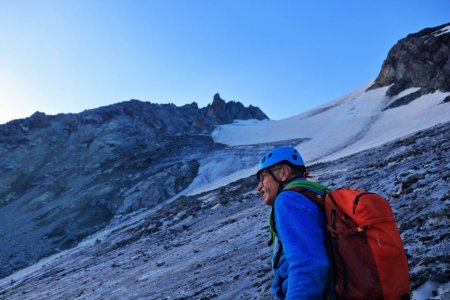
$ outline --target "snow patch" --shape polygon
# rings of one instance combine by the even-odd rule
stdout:
[[[422,285],[418,288],[412,292],[412,300],[436,299],[442,299],[440,298],[433,298],[445,293],[449,293],[450,291],[450,281],[444,284],[436,282],[431,281],[427,281]]]
[[[448,26],[447,26],[441,29],[435,33],[435,36],[439,36],[441,35],[450,33],[450,25]]]

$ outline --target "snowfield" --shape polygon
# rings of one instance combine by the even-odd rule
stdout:
[[[268,143],[275,145],[291,145],[297,147],[307,165],[315,163],[334,160],[368,149],[375,147],[416,132],[450,120],[450,104],[442,102],[450,93],[437,92],[425,95],[406,105],[386,110],[382,110],[398,98],[405,96],[418,90],[418,88],[411,88],[394,97],[385,97],[387,87],[366,91],[370,83],[350,94],[312,110],[286,119],[274,121],[270,120],[260,121],[255,120],[237,121],[232,124],[218,126],[213,135],[215,142],[222,143],[233,147],[246,146],[253,151],[229,153],[216,153],[217,160],[212,161],[209,157],[202,161],[199,175],[194,182],[184,193],[190,194],[209,190],[255,173],[257,166],[257,159],[265,150],[269,150]],[[240,162],[246,159],[246,163]]]
[[[397,99],[414,92],[419,88],[411,88],[394,97],[388,97],[384,96],[389,86],[368,91],[364,91],[371,83],[355,92],[312,110],[289,118],[277,121],[238,121],[232,124],[219,126],[213,134],[214,141],[232,146],[257,144],[294,139],[309,139],[305,142],[297,145],[304,159],[307,164],[321,161],[332,160],[374,147],[404,136],[430,127],[436,124],[447,122],[450,118],[450,105],[441,101],[450,94],[438,92],[425,95],[407,105],[382,111],[384,108]]]

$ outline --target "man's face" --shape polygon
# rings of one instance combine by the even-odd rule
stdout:
[[[280,168],[274,168],[270,170],[272,171],[273,176],[271,175],[268,170],[265,170],[260,173],[260,182],[258,185],[257,189],[261,196],[262,196],[263,200],[266,205],[273,206],[273,204],[278,193],[279,187],[279,183],[272,177],[277,175],[277,173],[282,169]]]

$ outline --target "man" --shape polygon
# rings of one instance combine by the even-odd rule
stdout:
[[[257,174],[259,180],[258,191],[261,195],[265,204],[272,207],[270,223],[273,251],[272,265],[274,276],[272,288],[277,299],[322,299],[325,289],[329,264],[326,249],[325,217],[321,208],[302,194],[285,189],[294,186],[300,187],[323,196],[327,189],[313,182],[306,180],[307,174],[303,160],[298,151],[292,147],[281,147],[272,150],[263,155],[260,161]]]

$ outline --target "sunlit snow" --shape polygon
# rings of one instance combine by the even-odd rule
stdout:
[[[232,146],[253,145],[256,150],[262,144],[303,138],[305,141],[295,145],[299,149],[306,164],[332,160],[374,147],[407,135],[450,120],[450,104],[442,102],[450,93],[437,92],[425,95],[406,105],[386,110],[382,110],[395,100],[418,90],[418,88],[411,88],[394,97],[384,96],[388,87],[365,91],[370,84],[345,96],[314,109],[283,120],[273,121],[269,120],[261,121],[238,121],[234,123],[220,126],[213,132],[213,137],[216,142]],[[200,175],[188,190],[201,191],[248,176],[255,173],[257,166],[257,162],[252,166],[247,165],[244,170],[226,162],[217,161],[220,167],[210,163],[201,165]],[[211,174],[210,168],[221,168],[222,174],[215,179],[210,176],[209,180],[204,180],[204,174]],[[207,183],[199,186],[198,182]]]

